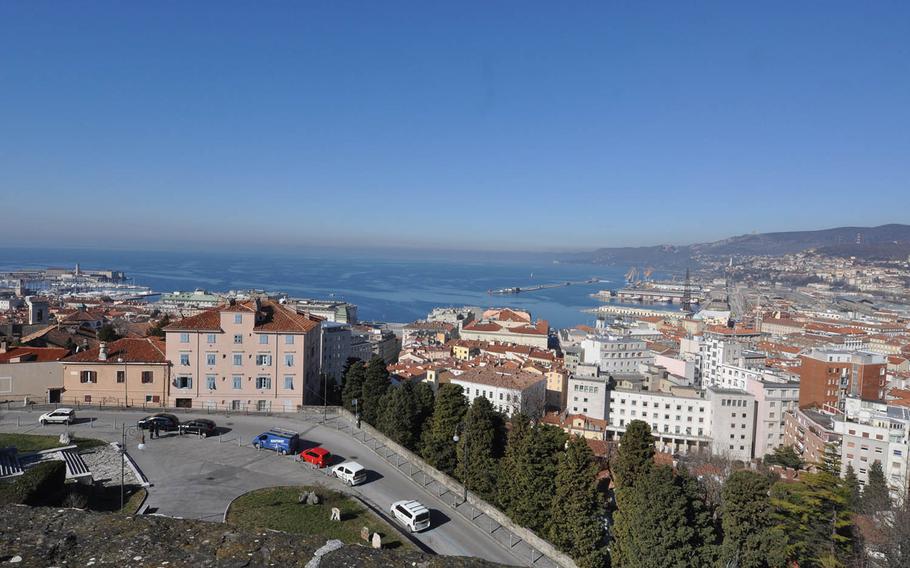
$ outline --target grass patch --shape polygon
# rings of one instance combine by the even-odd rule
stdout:
[[[33,452],[55,448],[63,446],[59,441],[59,435],[43,435],[8,433],[0,433],[0,448],[15,447],[20,454],[24,453]],[[108,445],[104,441],[95,439],[71,437],[71,444],[76,444],[79,450],[83,450],[99,446]]]
[[[132,515],[136,513],[146,498],[147,491],[144,487],[138,489],[128,497],[128,501],[125,503],[123,508],[119,511],[121,514]]]
[[[382,538],[383,548],[396,548],[406,545],[397,531],[356,501],[340,493],[317,487],[301,487],[279,487],[256,490],[241,496],[232,503],[227,515],[227,523],[246,529],[273,529],[293,534],[318,535],[326,539],[337,539],[347,543],[364,543],[360,537],[361,528],[367,526],[371,533],[378,532]],[[297,503],[300,492],[314,490],[322,500],[319,505],[304,505]],[[329,520],[333,506],[341,510],[341,522]]]

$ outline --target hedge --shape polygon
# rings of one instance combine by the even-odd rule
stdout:
[[[24,472],[16,481],[16,490],[18,503],[35,506],[55,503],[62,496],[66,475],[66,469],[65,462],[58,460],[42,462]]]

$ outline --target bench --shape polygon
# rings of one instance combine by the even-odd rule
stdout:
[[[8,448],[4,449],[0,449],[0,479],[12,478],[23,474],[23,469],[16,452],[15,448]]]

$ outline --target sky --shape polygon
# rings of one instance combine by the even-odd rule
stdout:
[[[278,2],[55,2],[8,0],[0,3],[0,240],[7,245],[197,247],[387,246],[489,250],[585,250],[600,247],[702,242],[744,233],[910,222],[910,2],[469,2]]]

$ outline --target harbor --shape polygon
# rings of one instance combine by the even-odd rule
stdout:
[[[506,295],[524,293],[538,291],[548,289],[560,288],[575,285],[579,285],[594,284],[602,281],[598,278],[590,278],[590,279],[578,281],[567,281],[556,283],[544,284],[540,284],[527,287],[518,287],[518,286],[499,289],[492,289],[488,290],[488,294],[493,295]]]

